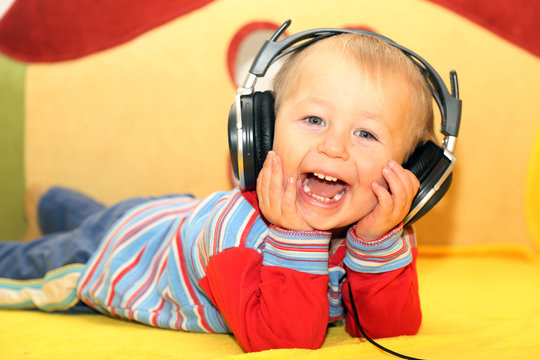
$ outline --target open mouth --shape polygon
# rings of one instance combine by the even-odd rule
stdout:
[[[330,204],[339,202],[347,192],[350,187],[347,183],[335,177],[319,173],[304,173],[302,179],[302,184],[303,192],[310,197],[318,201],[318,202]]]

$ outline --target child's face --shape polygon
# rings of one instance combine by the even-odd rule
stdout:
[[[281,104],[277,116],[273,150],[282,158],[284,176],[298,178],[297,189],[297,211],[311,227],[323,230],[339,229],[354,223],[372,211],[378,202],[371,185],[374,181],[388,188],[382,174],[382,168],[392,159],[402,164],[408,146],[405,119],[408,103],[408,96],[404,85],[398,81],[392,81],[392,74],[370,79],[359,63],[348,55],[340,54],[340,49],[324,47],[314,54],[309,54],[299,65],[297,74]]]

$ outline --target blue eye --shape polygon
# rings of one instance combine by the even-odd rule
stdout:
[[[304,119],[306,120],[306,122],[312,125],[321,126],[325,126],[325,121],[318,117],[308,117]]]
[[[362,138],[367,139],[376,139],[374,135],[367,131],[363,130],[359,130],[354,133],[354,134]]]

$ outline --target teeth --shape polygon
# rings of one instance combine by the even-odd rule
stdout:
[[[331,198],[327,198],[316,194],[311,193],[309,187],[306,185],[304,185],[304,192],[308,194],[308,195],[321,202],[325,202],[326,203],[339,201],[343,196],[345,192],[345,190],[335,195]]]
[[[331,176],[318,173],[314,173],[315,176],[323,180],[331,181],[335,181],[334,182],[338,180],[337,178]]]
[[[311,193],[311,189],[310,188],[307,184],[308,183],[308,179],[306,178],[303,183],[303,191],[310,196],[315,199],[321,202],[325,202],[326,203],[339,201],[344,195],[345,194],[345,190],[344,190],[339,193],[335,194],[332,198],[328,198],[315,194]],[[313,173],[313,175],[323,180],[332,181],[334,182],[338,180],[337,178],[319,173]]]
[[[331,199],[327,198],[314,194],[312,194],[310,193],[309,195],[314,198],[318,200],[318,201],[325,202],[327,203],[331,201]]]

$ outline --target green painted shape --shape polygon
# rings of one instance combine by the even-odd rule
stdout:
[[[0,54],[0,240],[17,240],[22,238],[25,230],[24,205],[24,160],[23,156],[24,134],[24,89],[26,69],[26,64],[12,60]]]

